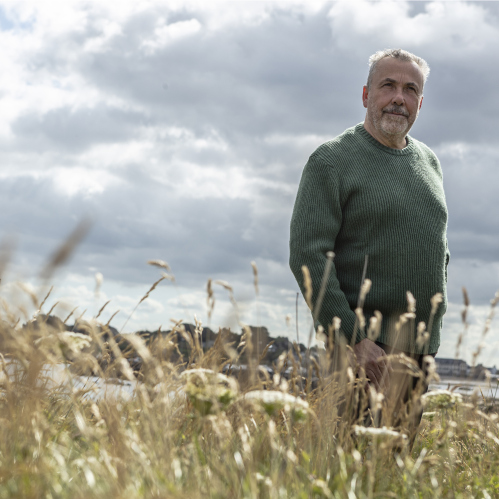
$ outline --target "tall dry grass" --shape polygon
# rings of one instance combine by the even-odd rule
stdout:
[[[421,398],[416,389],[412,407],[423,402],[426,411],[413,443],[410,437],[410,409],[396,413],[387,399],[373,391],[366,391],[349,346],[338,342],[314,357],[299,358],[298,348],[282,354],[277,361],[273,378],[261,370],[249,327],[238,344],[229,344],[221,333],[210,350],[204,351],[200,342],[201,324],[192,336],[178,322],[170,333],[147,345],[138,337],[130,337],[128,351],[124,351],[96,320],[87,323],[87,336],[63,332],[40,320],[22,329],[15,313],[4,307],[0,331],[0,419],[0,498],[163,498],[167,497],[204,498],[279,498],[494,497],[499,497],[499,423],[494,401],[476,395],[464,400],[448,391]],[[117,383],[121,379],[136,386],[131,397],[115,395],[96,397],[93,380],[82,386],[80,374],[97,374],[101,380]],[[225,365],[236,365],[244,354],[249,361],[250,373],[241,381],[220,373]],[[185,337],[190,347],[186,362],[173,362],[177,336]],[[138,382],[127,358],[138,355],[144,360]],[[398,358],[399,365],[422,378],[426,375],[408,359]],[[214,299],[209,282],[208,304],[213,309]],[[307,375],[302,378],[300,364],[307,366]],[[54,365],[65,375],[54,377]],[[282,374],[292,366],[289,380]]]

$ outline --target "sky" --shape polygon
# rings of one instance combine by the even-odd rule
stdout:
[[[457,338],[461,332],[462,286],[467,287],[471,302],[462,357],[469,359],[472,351],[483,343],[482,363],[499,365],[499,328],[496,320],[482,339],[490,301],[499,287],[498,125],[499,33],[499,3],[462,1],[430,2],[344,0],[333,2],[190,2],[150,0],[113,2],[66,0],[0,0],[0,223],[3,248],[12,249],[0,290],[14,314],[23,312],[22,321],[35,312],[26,289],[44,297],[47,287],[39,276],[47,261],[82,220],[91,220],[91,228],[81,244],[51,278],[54,289],[44,306],[63,318],[77,305],[74,316],[93,317],[110,300],[99,318],[106,322],[118,310],[111,324],[124,332],[171,327],[171,320],[200,321],[206,326],[240,328],[240,323],[267,326],[271,334],[296,338],[296,299],[298,288],[288,266],[289,223],[300,176],[308,157],[319,145],[365,119],[361,96],[371,54],[383,48],[404,48],[426,59],[431,67],[422,110],[410,134],[433,149],[441,161],[449,213],[448,239],[451,256],[448,285],[449,307],[444,323],[440,356],[454,357]],[[146,261],[158,258],[168,263],[176,282],[165,280],[134,310],[135,306],[162,273]],[[206,286],[208,279],[227,281],[233,290],[238,309],[231,304],[226,287],[214,285],[215,309],[208,317]],[[306,344],[310,334],[310,318],[301,295],[298,301],[298,336]],[[255,288],[251,261],[258,267],[258,295]],[[96,294],[96,272],[104,277]]]

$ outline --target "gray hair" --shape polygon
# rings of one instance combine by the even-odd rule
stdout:
[[[409,52],[402,49],[386,49],[378,51],[369,58],[369,70],[367,82],[367,89],[369,90],[371,85],[373,76],[376,70],[376,67],[380,60],[390,57],[406,62],[413,62],[417,64],[423,75],[423,87],[430,73],[430,68],[427,62],[423,59]]]

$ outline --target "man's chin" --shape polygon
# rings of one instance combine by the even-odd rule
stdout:
[[[380,129],[381,128],[382,132],[387,135],[394,136],[400,136],[408,132],[409,127],[406,118],[404,123],[391,121],[391,119],[388,123],[384,120],[382,120]]]

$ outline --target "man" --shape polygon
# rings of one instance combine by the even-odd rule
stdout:
[[[446,236],[447,212],[439,160],[428,147],[408,135],[423,103],[423,88],[429,73],[428,64],[422,59],[400,48],[376,52],[369,60],[370,70],[362,95],[363,105],[367,110],[364,123],[356,125],[318,148],[310,157],[303,171],[291,222],[290,251],[290,266],[303,292],[305,288],[302,266],[308,267],[312,281],[312,307],[316,308],[328,252],[333,251],[335,255],[319,309],[313,312],[327,334],[335,316],[341,320],[341,331],[348,343],[352,344],[359,365],[364,368],[368,379],[378,389],[386,389],[389,378],[383,358],[389,353],[405,352],[421,363],[423,354],[435,354],[439,348],[442,319],[446,309],[446,286],[449,255]],[[367,326],[381,313],[383,318],[376,342],[368,338],[368,332],[355,312],[359,302],[359,291],[364,278],[372,280],[372,288],[365,297],[363,312]]]

